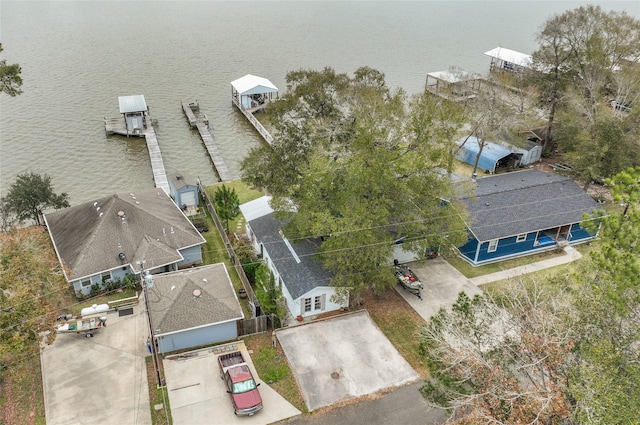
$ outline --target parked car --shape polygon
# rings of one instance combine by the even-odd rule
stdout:
[[[256,384],[249,367],[240,351],[224,354],[218,356],[218,362],[220,370],[220,375],[224,382],[232,402],[235,415],[250,416],[260,411],[263,407],[261,396],[257,388],[260,384]]]

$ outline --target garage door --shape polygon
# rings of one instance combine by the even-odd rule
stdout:
[[[192,205],[197,205],[196,191],[195,190],[192,190],[181,193],[180,198],[181,201],[180,204],[189,206]]]

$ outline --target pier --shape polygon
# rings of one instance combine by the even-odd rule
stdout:
[[[223,160],[220,152],[214,142],[210,130],[209,121],[205,114],[200,114],[199,105],[197,101],[193,102],[182,102],[182,108],[192,128],[197,128],[221,181],[228,181],[232,180],[231,174]]]
[[[274,93],[277,99],[278,88],[267,79],[249,74],[232,82],[232,102],[244,115],[269,145],[273,144],[273,138],[263,125],[255,118],[254,113],[265,109],[268,102],[273,100]]]
[[[146,141],[151,163],[155,186],[162,189],[169,195],[170,191],[168,180],[161,153],[150,113],[143,95],[137,95],[133,96],[123,96],[119,97],[119,101],[121,118],[104,118],[105,128],[107,135],[114,134],[118,134],[126,136],[144,137]]]

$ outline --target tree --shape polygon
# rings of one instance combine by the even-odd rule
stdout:
[[[450,421],[461,424],[562,424],[571,415],[570,402],[566,389],[567,384],[564,363],[573,346],[572,332],[563,320],[565,305],[556,301],[556,296],[537,283],[516,282],[508,286],[504,296],[494,300],[489,295],[475,296],[472,300],[462,292],[450,311],[442,309],[423,328],[423,347],[432,376],[421,390],[430,402],[451,412]]]
[[[4,197],[0,197],[0,232],[4,232],[10,229],[13,225],[14,221],[11,210]]]
[[[538,70],[538,76],[534,81],[539,91],[542,104],[546,103],[549,109],[547,126],[548,136],[552,134],[560,151],[569,154],[566,160],[580,172],[580,176],[588,185],[592,177],[610,177],[625,167],[609,167],[601,162],[608,157],[624,158],[633,165],[640,163],[640,156],[630,131],[625,129],[620,143],[608,140],[607,134],[612,135],[609,115],[614,115],[622,121],[624,112],[632,108],[640,94],[640,67],[636,66],[640,55],[640,21],[620,12],[605,12],[598,6],[589,5],[574,9],[553,17],[546,22],[537,38],[541,47],[533,54],[534,68]],[[626,149],[630,146],[636,147],[630,156]],[[580,130],[577,138],[571,138],[576,129]],[[592,171],[582,169],[587,165]],[[594,159],[594,152],[601,157]],[[611,159],[612,164],[618,159]]]
[[[49,343],[55,338],[55,318],[56,306],[51,305],[52,299],[51,295],[68,287],[47,233],[35,227],[20,229],[12,229],[8,232],[0,233],[0,297],[0,370],[27,355],[37,355],[39,351],[39,334],[49,329]]]
[[[263,312],[267,315],[273,315],[278,319],[284,318],[287,314],[287,310],[284,298],[281,289],[277,284],[273,275],[265,264],[260,264],[255,273],[256,283],[256,296]]]
[[[43,211],[48,208],[52,208],[57,209],[69,207],[68,197],[67,193],[56,194],[53,190],[51,182],[51,177],[47,175],[41,175],[31,172],[18,175],[15,182],[10,187],[7,195],[5,201],[9,208],[15,215],[18,221],[22,223],[26,220],[31,219],[38,225],[43,224]]]
[[[0,61],[0,91],[13,97],[22,93],[20,87],[22,86],[21,67],[17,64],[7,64],[5,58]],[[0,42],[0,54],[3,50],[2,45]]]
[[[239,199],[234,188],[229,189],[223,184],[221,187],[217,188],[214,194],[214,203],[216,208],[216,212],[219,218],[225,222],[225,228],[228,234],[229,232],[229,221],[235,218],[240,213],[239,204]]]
[[[334,274],[333,285],[354,295],[368,287],[380,289],[396,284],[391,265],[394,241],[404,237],[403,248],[423,255],[426,248],[438,246],[445,248],[464,243],[466,236],[460,215],[463,210],[456,202],[445,202],[456,198],[453,185],[441,172],[447,168],[451,143],[451,129],[445,125],[435,125],[429,111],[432,105],[425,95],[408,98],[402,90],[392,91],[385,84],[383,74],[370,68],[360,68],[350,77],[327,68],[321,71],[295,71],[287,74],[288,91],[270,109],[270,122],[275,123],[273,146],[260,146],[252,149],[242,164],[243,177],[254,186],[266,188],[273,195],[272,206],[288,223],[284,231],[289,239],[314,238],[318,246],[317,252],[325,267]]]

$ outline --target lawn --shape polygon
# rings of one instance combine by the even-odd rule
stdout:
[[[526,265],[558,256],[566,255],[562,250],[558,251],[554,250],[532,255],[530,255],[479,266],[473,266],[466,261],[458,257],[446,258],[447,261],[467,278],[472,278],[489,274]]]

